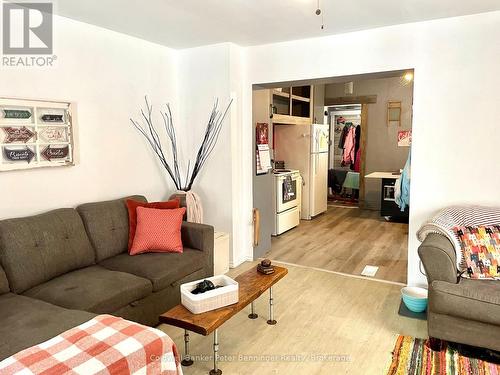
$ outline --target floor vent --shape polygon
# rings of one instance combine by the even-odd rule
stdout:
[[[362,276],[374,277],[376,274],[379,268],[380,267],[376,266],[366,265],[361,273]]]

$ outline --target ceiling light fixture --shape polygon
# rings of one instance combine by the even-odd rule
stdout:
[[[411,72],[406,72],[403,77],[405,81],[410,82],[413,80],[413,73]]]
[[[317,16],[321,16],[321,28],[323,31],[324,27],[324,18],[323,13],[320,6],[320,0],[317,0],[317,8],[315,12],[315,13]]]
[[[414,77],[414,73],[412,71],[408,71],[404,73],[400,78],[401,85],[404,86],[410,85],[413,81]]]
[[[411,71],[407,71],[409,72],[404,72],[402,76],[400,76],[399,80],[401,84],[401,86],[407,86],[412,84],[413,82],[413,72]]]

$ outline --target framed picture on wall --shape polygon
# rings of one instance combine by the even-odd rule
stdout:
[[[75,147],[74,130],[73,105],[68,102],[60,102],[6,98],[0,98],[0,171],[5,171],[46,167],[70,166],[74,164]]]
[[[401,126],[401,101],[389,101],[387,107],[387,126],[389,126],[392,124],[399,126]]]
[[[256,126],[256,175],[266,174],[271,167],[270,153],[269,146],[269,125],[266,123],[257,123]]]
[[[411,130],[404,130],[402,131],[398,131],[398,146],[401,147],[409,147],[411,144],[411,136],[412,138]]]

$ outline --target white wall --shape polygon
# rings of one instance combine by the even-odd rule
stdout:
[[[109,199],[137,193],[146,195],[148,199],[165,199],[173,190],[173,186],[169,181],[138,132],[130,124],[129,117],[139,118],[139,111],[143,104],[143,96],[147,94],[157,110],[159,104],[171,101],[175,111],[177,93],[176,58],[174,50],[104,29],[55,16],[55,46],[54,53],[58,56],[57,67],[44,69],[30,68],[0,68],[0,96],[68,101],[76,102],[79,133],[80,162],[77,166],[0,173],[0,218],[29,215],[60,207],[71,207],[84,202]]]
[[[241,80],[235,79],[241,72],[241,61],[238,48],[228,43],[220,44],[182,50],[178,52],[179,56],[178,66],[180,119],[179,124],[181,130],[179,138],[183,139],[184,160],[190,159],[194,161],[206,127],[209,116],[215,100],[219,98],[219,110],[223,111],[228,104],[232,96],[237,99],[237,95],[231,95],[238,91]],[[232,166],[232,153],[236,152],[232,147],[237,144],[238,139],[232,129],[242,122],[238,118],[240,102],[235,100],[222,128],[217,146],[198,177],[192,189],[199,194],[203,203],[205,222],[214,226],[216,231],[233,232],[233,220],[238,217],[233,211],[233,193],[238,190],[239,180],[237,176],[242,173]]]
[[[182,170],[186,171],[188,158],[194,162],[215,98],[219,98],[222,110],[233,96],[235,101],[222,129],[218,144],[192,188],[201,195],[205,211],[205,222],[214,225],[217,230],[233,233],[233,225],[239,224],[239,204],[233,205],[233,191],[239,192],[243,171],[233,168],[231,154],[240,151],[237,125],[241,123],[241,82],[242,64],[241,49],[230,43],[178,51],[91,25],[55,16],[55,53],[58,57],[56,68],[47,69],[0,69],[0,96],[67,101],[75,102],[77,106],[80,163],[73,167],[7,172],[0,174],[0,218],[30,215],[61,207],[72,207],[85,202],[111,199],[131,194],[144,194],[150,200],[166,199],[175,191],[175,187],[140,134],[131,126],[129,118],[140,119],[140,109],[144,107],[144,97],[146,93],[154,106],[155,120],[161,130],[163,124],[158,110],[169,101],[173,111]],[[164,137],[165,150],[169,153],[169,145]]]
[[[408,280],[409,284],[425,283],[425,277],[418,272],[417,240],[415,234],[421,223],[440,208],[450,204],[465,203],[500,204],[500,174],[496,173],[498,156],[500,113],[498,90],[500,83],[498,64],[500,60],[500,11],[483,14],[396,26],[320,38],[250,47],[245,50],[246,61],[242,128],[244,132],[245,156],[238,156],[242,169],[247,171],[244,177],[244,212],[251,214],[251,161],[245,154],[251,155],[251,84],[338,76],[415,68],[411,202]],[[248,236],[244,242],[247,246],[239,250],[247,257],[251,252],[251,240],[249,226],[242,225],[240,232]],[[337,59],[339,50],[350,59]]]

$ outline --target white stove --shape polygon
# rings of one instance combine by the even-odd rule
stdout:
[[[302,181],[299,170],[292,170],[282,169],[282,170],[273,170],[274,178],[273,190],[274,225],[274,229],[272,234],[275,236],[279,235],[299,225],[300,221],[301,193]]]

